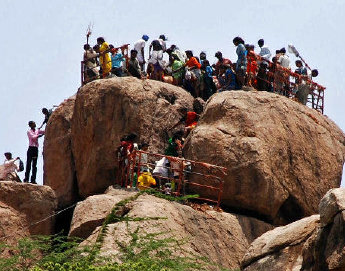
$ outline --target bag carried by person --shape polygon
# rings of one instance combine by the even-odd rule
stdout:
[[[18,172],[20,172],[24,171],[24,164],[22,160],[20,159],[19,158],[19,163]]]

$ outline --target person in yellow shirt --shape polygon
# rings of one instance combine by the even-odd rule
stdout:
[[[100,46],[99,51],[99,56],[100,64],[102,68],[102,77],[105,78],[108,76],[111,70],[112,66],[111,58],[109,54],[110,48],[108,43],[106,42],[105,41],[103,37],[99,37],[98,39],[97,37],[97,44]]]
[[[152,177],[151,173],[146,170],[144,170],[144,172],[139,176],[138,181],[138,189],[141,191],[149,188],[156,185],[156,182],[154,178]]]

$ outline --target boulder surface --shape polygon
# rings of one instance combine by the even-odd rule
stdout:
[[[243,270],[248,271],[261,271],[268,270],[272,271],[287,270],[300,270],[302,263],[302,251],[304,243],[316,230],[319,225],[320,219],[320,215],[313,215],[285,226],[279,227],[265,233],[253,242],[252,242],[243,259],[241,265]]]
[[[246,213],[250,212],[265,218],[277,225],[285,224],[313,214],[317,213],[319,201],[329,189],[339,187],[342,174],[342,169],[345,157],[345,137],[343,132],[327,117],[298,103],[279,95],[263,92],[226,91],[212,96],[209,100],[198,124],[187,139],[184,148],[184,157],[194,160],[207,162],[228,168],[228,174],[224,179],[224,190],[222,198],[223,204],[235,210]],[[207,197],[213,196],[209,192],[193,189],[198,193]],[[198,182],[207,182],[199,177]]]
[[[119,253],[118,242],[127,242],[129,237],[129,232],[134,231],[139,227],[139,234],[156,233],[166,233],[165,237],[172,235],[177,239],[186,241],[184,248],[188,251],[195,254],[207,257],[211,261],[229,268],[238,268],[245,251],[248,247],[250,241],[268,230],[272,229],[272,226],[258,220],[244,217],[223,212],[217,212],[213,210],[202,211],[198,211],[188,206],[149,195],[144,194],[125,205],[125,211],[117,215],[126,217],[125,221],[109,224],[106,235],[103,242],[101,250],[104,256],[113,256]],[[74,212],[71,228],[69,236],[83,236],[90,235],[85,243],[95,243],[101,226],[106,216],[115,204],[124,199],[133,196],[133,192],[115,189],[108,189],[107,193],[103,195],[91,196],[78,205]],[[103,211],[94,212],[96,202],[108,202],[101,207]],[[86,217],[85,210],[91,210]],[[256,229],[253,231],[249,225]]]
[[[10,244],[12,239],[12,241],[24,236],[31,235],[47,235],[54,234],[54,217],[48,217],[53,215],[57,207],[57,200],[53,191],[50,187],[13,182],[9,181],[10,182],[0,182],[0,234],[0,238],[4,237]]]
[[[50,186],[55,192],[58,199],[58,203],[60,208],[70,205],[77,200],[78,196],[74,161],[71,144],[71,121],[73,114],[76,95],[62,102],[60,105],[53,113],[50,117],[45,132],[44,149],[43,153],[44,159],[44,184]]]
[[[107,187],[115,182],[117,170],[117,163],[116,150],[120,142],[120,137],[133,132],[138,135],[137,143],[145,142],[150,144],[149,151],[162,153],[166,146],[167,134],[171,135],[172,131],[168,131],[181,119],[179,111],[182,107],[192,110],[194,99],[187,91],[175,86],[160,82],[148,80],[140,80],[130,77],[93,81],[80,88],[76,96],[75,103],[71,100],[54,113],[47,129],[45,149],[45,176],[44,183],[53,187],[61,201],[61,205],[65,205],[78,196],[84,197],[103,192]],[[75,180],[77,180],[77,191],[73,189]],[[58,161],[65,161],[59,165]],[[57,177],[53,176],[57,171]]]

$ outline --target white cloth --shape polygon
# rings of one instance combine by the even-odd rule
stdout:
[[[141,49],[144,49],[146,44],[145,40],[141,39],[140,39],[134,43],[134,49],[138,52],[137,57],[137,58],[139,62],[139,63],[143,63],[144,62],[144,58],[141,51],[143,50]]]
[[[160,66],[164,69],[165,67],[165,61],[163,59],[163,51],[161,50],[159,51],[152,51],[152,53],[150,59],[148,61],[149,63],[156,64],[158,62]]]
[[[259,54],[262,58],[269,61],[271,57],[271,53],[268,47],[266,46],[262,46]]]
[[[169,161],[166,157],[163,157],[161,160],[157,161],[156,160],[156,165],[153,171],[154,176],[155,175],[158,175],[164,177],[168,177],[169,173],[168,165]]]
[[[279,57],[278,62],[282,67],[286,68],[290,68],[290,61],[288,55],[284,54],[283,54]]]
[[[89,49],[84,52],[84,58],[85,64],[87,68],[92,69],[93,72],[97,75],[99,75],[99,71],[98,71],[96,58],[98,55],[93,49]]]
[[[182,61],[184,63],[186,62],[187,58],[186,54],[184,53],[186,52],[183,52],[177,49],[176,49],[172,52],[175,53],[177,55],[181,62]]]
[[[166,50],[166,42],[162,39],[158,39],[158,40],[160,43],[162,47],[164,53]]]
[[[13,159],[9,160],[5,160],[3,165],[0,166],[0,179],[6,179],[7,175],[11,173],[15,172],[19,169],[17,164],[14,162],[18,161],[16,159]]]

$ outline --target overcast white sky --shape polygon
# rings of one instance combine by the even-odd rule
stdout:
[[[22,157],[25,163],[28,143],[26,132],[28,128],[27,122],[34,119],[39,125],[43,120],[41,108],[58,104],[75,93],[80,85],[80,62],[82,58],[86,28],[91,21],[94,25],[91,41],[93,45],[98,36],[104,36],[108,42],[117,45],[134,42],[144,34],[148,34],[151,39],[165,33],[169,40],[167,45],[176,44],[182,49],[192,49],[197,55],[202,50],[206,51],[212,63],[215,51],[221,50],[224,56],[236,60],[235,49],[232,43],[233,36],[242,36],[247,43],[256,44],[258,39],[264,38],[272,52],[293,43],[310,66],[319,70],[318,83],[326,86],[325,113],[345,131],[344,87],[345,83],[344,65],[345,53],[343,49],[345,40],[342,29],[345,24],[345,0],[339,0],[297,0],[283,1],[279,0],[215,1],[161,1],[129,0],[125,1],[55,0],[0,0],[0,29],[1,36],[0,49],[2,53],[0,79],[0,118],[1,122],[0,137],[0,163],[5,151],[10,151],[16,156]],[[43,143],[41,139],[39,161],[38,182],[42,184],[42,149]],[[294,56],[290,56],[291,60],[295,60]]]

